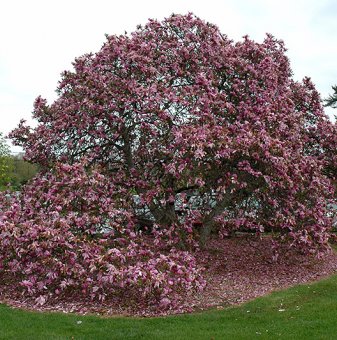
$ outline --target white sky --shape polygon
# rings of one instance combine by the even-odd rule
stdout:
[[[185,14],[190,11],[201,18],[217,25],[223,33],[233,40],[240,40],[243,35],[247,34],[256,41],[261,42],[267,32],[285,41],[295,79],[300,80],[305,76],[310,76],[324,99],[331,93],[331,86],[337,83],[337,0],[210,0],[206,1],[190,0],[156,0],[123,1],[103,0],[48,0],[2,0],[0,9],[0,132],[7,133],[14,128],[22,117],[30,122],[33,101],[39,94],[50,102],[56,98],[55,90],[62,71],[71,68],[71,62],[77,57],[85,53],[98,51],[105,40],[104,34],[120,34],[126,31],[131,32],[136,29],[137,24],[145,24],[148,18],[162,19],[173,13]],[[332,119],[337,110],[325,110]]]

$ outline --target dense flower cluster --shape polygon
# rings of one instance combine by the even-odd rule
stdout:
[[[211,234],[225,236],[237,230],[259,232],[270,231],[281,240],[302,251],[319,252],[326,248],[331,222],[330,208],[335,198],[332,184],[336,177],[336,127],[323,112],[320,97],[310,79],[294,82],[283,42],[269,35],[259,44],[246,37],[241,42],[233,43],[215,27],[190,14],[185,16],[173,15],[162,22],[153,20],[130,35],[109,36],[99,53],[84,55],[74,61],[74,70],[64,72],[58,88],[58,98],[50,105],[40,97],[36,99],[33,114],[39,125],[32,129],[23,122],[10,134],[13,141],[24,148],[27,159],[53,171],[37,177],[12,204],[2,218],[1,231],[2,265],[21,275],[29,291],[41,290],[56,282],[55,292],[68,286],[79,286],[94,297],[127,284],[147,294],[155,288],[160,296],[191,285],[202,285],[193,261],[187,253],[175,249],[189,249],[198,239],[205,248]],[[163,239],[171,250],[162,250]],[[107,229],[111,231],[110,237],[104,236]],[[43,268],[50,268],[50,273],[43,272]]]
[[[121,298],[128,302],[132,301],[147,307],[172,308],[176,302],[177,293],[195,288],[203,288],[204,283],[197,268],[193,256],[187,252],[168,247],[163,236],[159,232],[149,238],[144,237],[136,230],[130,214],[126,208],[127,192],[115,191],[114,184],[106,177],[95,170],[88,173],[84,164],[78,163],[73,165],[57,164],[52,171],[37,177],[18,195],[2,194],[0,208],[2,212],[0,223],[0,269],[3,275],[16,280],[18,289],[24,289],[28,295],[35,296],[37,303],[43,303],[48,299],[81,293],[92,299]]]

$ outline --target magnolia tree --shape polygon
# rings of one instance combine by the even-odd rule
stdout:
[[[128,251],[130,242],[137,244],[134,255],[140,257],[147,241],[153,238],[151,254],[153,261],[171,261],[170,248],[179,259],[181,268],[188,266],[186,250],[192,249],[196,241],[206,249],[210,236],[223,237],[237,230],[247,230],[257,232],[272,231],[275,237],[302,251],[319,252],[326,248],[331,221],[329,205],[334,198],[332,182],[336,177],[336,127],[323,112],[320,97],[309,78],[300,83],[293,80],[283,43],[268,35],[262,43],[257,43],[246,37],[236,44],[220,32],[217,27],[190,15],[173,15],[162,22],[151,20],[130,35],[110,36],[99,52],[78,57],[73,64],[75,70],[63,72],[57,91],[59,96],[50,106],[41,96],[35,100],[33,116],[38,122],[36,129],[27,126],[24,121],[10,135],[14,143],[23,147],[26,153],[26,159],[41,166],[41,173],[20,197],[19,207],[9,209],[1,229],[14,228],[13,222],[20,213],[20,222],[15,225],[29,242],[34,242],[27,230],[40,237],[40,228],[56,234],[65,226],[74,239],[75,252],[83,254],[82,238],[90,238],[90,251],[85,252],[97,270],[95,255],[105,251],[116,256],[114,243],[122,236],[124,248],[119,244],[119,251]],[[176,271],[166,264],[161,269],[173,286],[188,287],[192,281],[199,287],[203,286],[192,261],[189,268],[192,278],[179,279],[179,275],[187,275],[183,269]],[[100,189],[95,185],[73,185],[78,179],[77,171],[65,171],[75,166],[89,181],[96,181],[95,176],[103,176],[105,183]],[[98,272],[91,279],[92,291],[101,289]],[[11,255],[15,253],[12,239],[1,237],[11,247]],[[148,287],[156,287],[157,278],[154,274]],[[128,266],[128,260],[119,260],[120,269]],[[62,177],[62,185],[53,174],[54,170]],[[72,261],[76,264],[84,255],[76,255]],[[28,261],[26,252],[17,262]],[[110,231],[107,242],[106,225]],[[107,256],[105,266],[111,262]],[[49,199],[42,199],[45,192]]]

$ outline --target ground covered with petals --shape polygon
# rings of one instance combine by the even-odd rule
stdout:
[[[200,266],[205,267],[204,276],[208,284],[203,292],[190,294],[181,296],[181,303],[179,307],[160,312],[128,305],[124,305],[119,301],[108,300],[103,302],[95,302],[83,299],[80,295],[55,301],[51,300],[42,306],[38,306],[35,301],[11,290],[11,283],[6,281],[5,277],[1,277],[0,302],[21,308],[32,310],[73,312],[84,314],[91,313],[105,315],[140,315],[147,316],[164,315],[197,311],[213,308],[221,309],[228,305],[239,304],[272,291],[289,287],[296,284],[310,282],[337,272],[337,254],[332,251],[319,259],[290,251],[280,256],[276,261],[272,261],[271,239],[267,236],[257,241],[256,236],[248,235],[240,235],[235,238],[211,241],[210,246],[207,250],[200,250],[195,254]]]

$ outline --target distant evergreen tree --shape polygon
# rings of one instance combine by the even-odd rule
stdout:
[[[332,87],[332,88],[334,92],[333,94],[328,97],[325,101],[325,106],[328,106],[333,108],[337,108],[337,85],[333,86]]]

